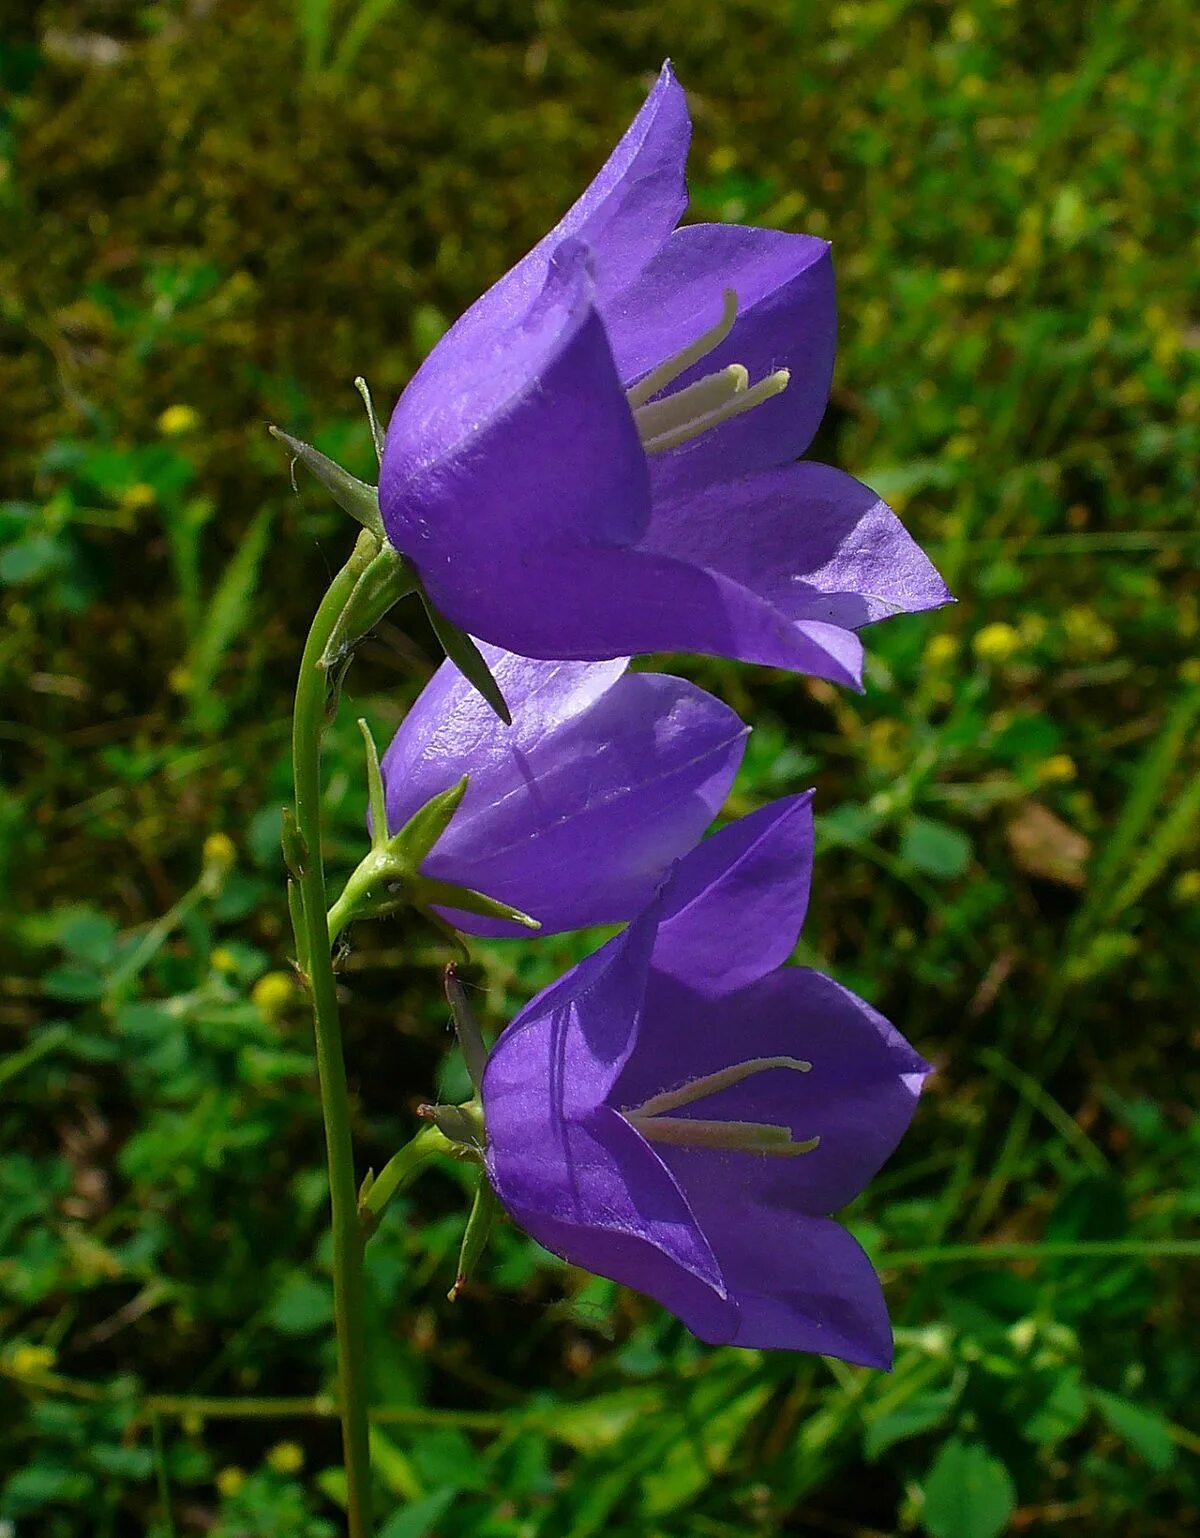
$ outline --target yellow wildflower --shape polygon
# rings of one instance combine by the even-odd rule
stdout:
[[[161,414],[157,423],[160,433],[169,437],[181,436],[191,432],[199,425],[200,419],[198,412],[191,406],[184,404],[175,404],[166,408]]]
[[[998,664],[1006,662],[1021,648],[1021,637],[1015,627],[1005,622],[994,622],[985,626],[975,635],[972,645],[976,656],[985,663]]]

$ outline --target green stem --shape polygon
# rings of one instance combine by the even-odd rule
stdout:
[[[367,1405],[366,1354],[363,1314],[363,1241],[358,1219],[347,1085],[326,915],[326,895],[321,834],[321,747],[327,721],[328,677],[319,665],[330,636],[357,581],[377,548],[373,536],[362,534],[348,562],[336,576],[317,611],[304,650],[297,683],[293,721],[293,762],[296,822],[309,851],[300,880],[304,934],[298,950],[307,959],[331,1196],[334,1296],[338,1357],[339,1397],[347,1487],[347,1504],[350,1538],[369,1538],[373,1527]]]
[[[943,1263],[992,1263],[1064,1259],[1099,1260],[1122,1259],[1200,1259],[1200,1240],[1165,1239],[1147,1240],[1130,1239],[1110,1241],[1070,1241],[971,1243],[938,1245],[904,1251],[882,1252],[876,1258],[880,1270],[914,1268]]]
[[[373,1232],[390,1200],[411,1178],[428,1157],[451,1149],[451,1143],[436,1125],[428,1125],[419,1132],[391,1158],[367,1189],[359,1204],[360,1219],[366,1233]]]

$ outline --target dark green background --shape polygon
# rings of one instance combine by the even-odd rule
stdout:
[[[370,443],[349,381],[364,372],[387,407],[446,324],[554,220],[595,170],[669,52],[693,100],[692,215],[810,230],[834,241],[842,339],[834,398],[815,450],[886,493],[947,574],[960,605],[871,631],[865,696],[761,670],[674,659],[757,727],[731,811],[816,784],[822,849],[802,958],[829,968],[887,1012],[938,1068],[909,1140],[849,1218],[884,1266],[899,1339],[891,1377],[809,1359],[702,1349],[646,1301],[564,1269],[506,1228],[463,1302],[444,1304],[464,1212],[454,1173],[430,1175],[372,1243],[371,1302],[381,1520],[387,1538],[538,1538],[1030,1533],[1180,1535],[1198,1520],[1194,1261],[1166,1252],[1197,1232],[1196,1013],[1200,932],[1196,471],[1200,441],[1195,17],[1190,2],[785,4],[778,0],[606,5],[217,0],[145,5],[79,2],[5,7],[0,72],[0,389],[2,393],[0,926],[0,1516],[28,1535],[319,1535],[338,1519],[321,1147],[304,1002],[281,986],[288,950],[276,841],[292,676],[308,618],[350,534],[311,483],[296,496],[263,424],[274,420],[369,474]],[[359,929],[342,975],[359,1160],[378,1166],[408,1133],[448,1046],[433,932],[392,923]],[[345,871],[362,850],[358,713],[386,738],[435,660],[421,615],[402,606],[356,662],[327,767],[333,866]],[[584,942],[479,947],[480,1008],[498,1026]],[[206,836],[233,838],[236,868],[198,889]],[[196,413],[190,431],[165,433],[173,405]],[[288,1418],[259,1399],[301,1400]]]

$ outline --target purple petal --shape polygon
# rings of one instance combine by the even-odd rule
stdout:
[[[695,845],[725,800],[742,756],[747,729],[730,709],[692,684],[662,675],[625,673],[623,661],[596,664],[535,662],[487,647],[483,652],[513,713],[513,727],[505,727],[451,663],[444,664],[398,732],[383,761],[390,827],[395,830],[433,795],[470,773],[470,784],[462,806],[423,867],[424,874],[481,890],[540,919],[543,933],[627,920],[649,903],[666,869]],[[468,932],[501,935],[521,933],[513,926],[454,912],[452,920]]]
[[[475,608],[508,602],[505,586],[527,557],[554,545],[633,541],[649,521],[649,471],[594,303],[586,249],[576,245],[561,248],[552,261],[545,288],[521,324],[468,349],[444,341],[415,377],[392,415],[381,469],[380,506],[390,540],[414,562],[435,604],[460,625],[485,639],[497,639],[475,624]]]
[[[500,1039],[487,1064],[482,1090],[488,1133],[487,1169],[499,1197],[512,1214],[537,1239],[566,1258],[654,1294],[676,1287],[712,1322],[720,1317],[723,1285],[711,1251],[669,1172],[641,1137],[603,1101],[634,1044],[655,926],[652,913],[532,1002]]]
[[[797,1142],[819,1136],[820,1144],[809,1153],[786,1158],[729,1154],[691,1148],[662,1147],[659,1151],[690,1201],[703,1189],[735,1213],[751,1188],[774,1207],[820,1217],[838,1211],[862,1191],[894,1151],[912,1118],[928,1066],[896,1029],[866,1003],[829,978],[807,969],[783,968],[735,994],[713,999],[652,971],[635,1047],[612,1092],[612,1103],[624,1108],[638,1106],[654,1095],[753,1058],[790,1057],[812,1062],[810,1072],[778,1067],[749,1076],[680,1110],[677,1115],[788,1126]]]
[[[846,473],[815,462],[797,463],[734,479],[728,477],[697,486],[678,456],[664,455],[652,461],[653,519],[639,546],[723,573],[768,602],[791,621],[820,620],[851,629],[898,613],[930,609],[950,601],[950,594],[935,569],[895,515],[876,494]]]
[[[572,1124],[544,1149],[526,1154],[518,1166],[501,1151],[489,1148],[488,1168],[496,1193],[515,1221],[547,1249],[571,1263],[653,1297],[678,1316],[696,1321],[696,1332],[717,1343],[731,1341],[738,1317],[727,1301],[720,1269],[672,1178],[638,1134],[617,1113],[602,1109],[588,1126]]]
[[[723,828],[682,860],[662,895],[662,917],[653,956],[654,972],[678,979],[697,992],[714,996],[733,993],[781,965],[790,956],[803,925],[810,887],[813,849],[812,792],[779,800]]]
[[[860,1244],[838,1223],[774,1209],[752,1199],[733,1215],[708,1202],[699,1217],[714,1246],[739,1320],[731,1344],[752,1348],[797,1350],[830,1356],[866,1366],[887,1369],[892,1365],[892,1333],[881,1284]],[[707,1339],[704,1317],[692,1318],[680,1309],[680,1316],[701,1339]]]
[[[594,548],[547,552],[490,552],[489,581],[471,593],[469,626],[474,634],[527,657],[590,659],[664,651],[688,651],[774,666],[859,687],[863,648],[854,633],[820,621],[790,622],[768,603],[726,577],[649,551]]]
[[[478,348],[491,333],[504,330],[527,310],[543,286],[555,252],[567,240],[579,240],[594,252],[596,292],[602,300],[629,286],[674,230],[687,205],[685,166],[691,133],[685,95],[668,62],[624,136],[589,187],[553,228],[461,317],[436,350],[448,347],[465,354]]]
[[[732,332],[716,349],[670,386],[671,392],[731,363],[747,367],[752,383],[780,368],[789,368],[792,377],[784,393],[666,456],[680,460],[694,481],[785,463],[804,453],[818,428],[828,402],[836,345],[836,310],[834,280],[828,244],[814,237],[748,227],[721,224],[688,226],[675,232],[630,288],[602,306],[620,374],[628,385],[694,340],[720,318],[723,290],[732,288],[738,295],[739,313]]]

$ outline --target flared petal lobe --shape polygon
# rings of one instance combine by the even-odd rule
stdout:
[[[597,299],[601,304],[630,285],[672,233],[687,206],[685,167],[692,130],[684,93],[668,61],[628,129],[588,188],[548,233],[466,311],[434,351],[464,354],[484,344],[490,334],[501,332],[523,316],[543,286],[555,251],[567,240],[577,240],[590,248],[594,256]]]
[[[898,613],[931,609],[951,601],[944,581],[892,511],[873,491],[842,471],[814,462],[802,462],[739,477],[718,476],[698,484],[683,460],[667,454],[652,465],[653,510],[651,524],[639,546],[719,573],[744,587],[790,621],[821,621],[850,630]]]
[[[485,646],[484,655],[513,713],[513,725],[506,728],[451,663],[444,664],[417,702],[383,758],[389,829],[394,832],[428,800],[470,774],[465,801],[421,869],[425,875],[480,890],[540,919],[544,933],[628,920],[648,905],[668,868],[695,845],[724,802],[740,762],[748,730],[732,710],[692,684],[664,675],[627,673],[625,659],[604,663],[535,662]],[[453,923],[472,933],[496,935],[521,934],[515,927],[472,915],[449,913]]]
[[[730,824],[699,845],[680,863],[662,894],[661,921],[652,964],[656,973],[678,979],[694,992],[716,996],[733,993],[784,964],[795,947],[806,915],[812,872],[813,846],[812,791],[780,800]]]

